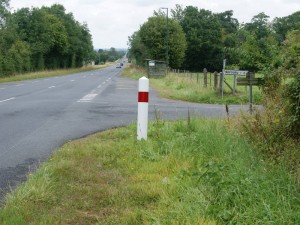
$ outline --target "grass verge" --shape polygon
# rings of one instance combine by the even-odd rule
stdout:
[[[201,73],[197,82],[197,74],[181,74],[169,73],[166,77],[157,79],[151,78],[150,82],[152,87],[156,89],[159,93],[161,97],[180,100],[194,102],[198,103],[219,104],[249,104],[249,87],[237,86],[236,90],[236,94],[232,94],[231,90],[225,85],[224,94],[223,98],[219,96],[218,91],[214,90],[214,88],[210,86],[210,75],[208,75],[208,86],[206,89],[204,86],[203,75]],[[124,69],[123,75],[131,78],[136,79],[146,75],[145,71],[132,65]],[[253,104],[261,104],[262,100],[262,92],[260,88],[256,86],[253,86]],[[226,80],[233,88],[233,76],[226,76]],[[213,80],[213,74],[211,78]]]
[[[59,76],[69,75],[70,74],[84,72],[98,69],[110,66],[111,65],[113,64],[109,63],[108,64],[96,66],[91,66],[79,68],[71,69],[66,69],[47,71],[42,71],[29,73],[23,74],[14,75],[6,77],[0,77],[0,83],[10,82],[26,80],[30,80],[34,79],[50,77]]]
[[[234,131],[229,129],[223,120],[192,119],[173,122],[165,122],[158,119],[149,126],[149,141],[136,141],[136,126],[132,125],[127,127],[111,130],[66,144],[53,155],[49,161],[43,164],[36,174],[30,175],[28,181],[22,185],[12,194],[8,196],[7,201],[0,211],[0,223],[8,225],[29,224],[213,224],[297,224],[300,220],[299,187],[293,177],[281,166],[267,163],[258,159],[247,142]]]

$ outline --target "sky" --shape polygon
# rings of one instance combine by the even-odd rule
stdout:
[[[287,16],[295,12],[300,10],[300,0],[10,0],[10,7],[12,11],[25,7],[32,7],[50,6],[54,4],[62,4],[66,9],[66,13],[73,13],[75,19],[81,23],[87,23],[92,36],[95,49],[103,48],[104,49],[112,47],[119,48],[127,48],[128,36],[131,36],[135,31],[139,30],[140,26],[147,21],[147,19],[153,15],[154,10],[158,10],[162,7],[170,9],[174,8],[177,3],[184,7],[189,5],[209,10],[215,13],[219,13],[229,10],[233,10],[233,17],[238,19],[239,23],[246,22],[250,22],[253,17],[262,11],[269,16],[271,20],[277,17],[282,17]]]

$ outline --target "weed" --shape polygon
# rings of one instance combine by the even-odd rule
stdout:
[[[251,147],[244,138],[239,137],[235,131],[227,129],[223,120],[209,120],[193,118],[188,112],[187,119],[174,122],[162,121],[157,111],[156,121],[149,125],[150,133],[147,141],[138,141],[133,138],[136,130],[136,125],[121,128],[94,135],[84,139],[69,143],[55,153],[51,160],[47,162],[17,190],[9,196],[6,204],[0,211],[0,224],[139,224],[272,224],[295,224],[300,221],[299,208],[299,187],[295,178],[289,174],[284,167],[259,160],[255,152],[251,151]]]

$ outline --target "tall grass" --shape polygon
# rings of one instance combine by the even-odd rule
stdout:
[[[158,113],[156,121],[150,124],[148,141],[136,141],[136,125],[101,133],[67,144],[57,151],[50,160],[41,167],[37,173],[29,177],[29,181],[20,187],[16,192],[9,196],[6,204],[0,211],[0,224],[162,224],[296,224],[300,222],[299,187],[295,180],[283,167],[265,162],[260,160],[245,139],[237,135],[236,131],[228,128],[227,123],[222,120],[208,120],[191,118],[170,123],[160,120]]]
[[[223,97],[219,95],[219,91],[214,89],[213,84],[214,83],[210,84],[210,75],[208,75],[208,87],[204,87],[203,74],[189,73],[175,73],[169,72],[166,77],[162,77],[158,79],[154,78],[150,78],[150,82],[152,86],[158,91],[161,97],[194,102],[198,103],[221,104],[244,104],[249,103],[249,87],[239,86],[236,87],[236,93],[232,95],[232,91],[224,83],[224,93]],[[142,76],[146,76],[146,72],[144,70],[133,65],[126,68],[123,75],[136,79],[140,78]],[[253,104],[261,104],[262,98],[262,92],[260,88],[254,85],[253,90]],[[226,80],[233,88],[233,76],[226,76]],[[213,73],[211,77],[213,83]]]

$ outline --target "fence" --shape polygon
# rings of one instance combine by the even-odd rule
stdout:
[[[188,79],[196,81],[197,83],[205,88],[210,88],[215,90],[218,91],[219,95],[222,96],[226,86],[227,90],[227,92],[229,91],[234,95],[236,94],[237,88],[237,80],[242,79],[247,76],[246,75],[248,71],[234,71],[237,72],[244,72],[242,73],[230,73],[227,71],[224,72],[224,78],[222,72],[208,72],[207,69],[204,69],[203,72],[191,72],[187,70],[171,69],[169,74],[167,75],[171,76],[173,75],[188,78]],[[259,81],[253,84],[259,86],[263,85],[263,83],[260,79]],[[249,84],[245,86],[245,91],[247,91],[247,86],[249,86]],[[240,78],[236,77],[240,76]]]
[[[216,72],[216,71],[212,73],[213,72],[208,72],[207,69],[204,69],[202,73],[198,72],[191,72],[187,70],[172,69],[171,71],[174,75],[186,77],[196,81],[199,85],[203,84],[203,87],[208,87],[213,88],[216,90],[221,87],[218,86],[220,82],[219,83],[220,76],[221,78],[221,73]]]

